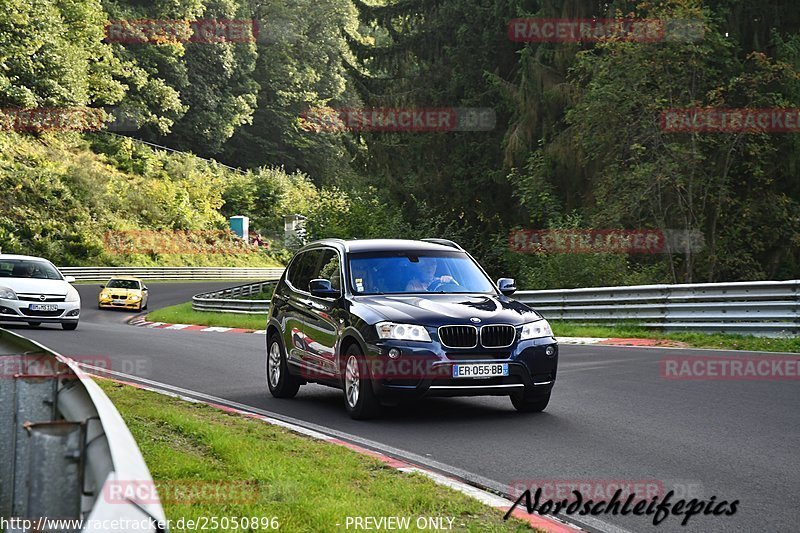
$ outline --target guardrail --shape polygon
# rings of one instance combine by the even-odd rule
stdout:
[[[132,276],[144,279],[191,279],[195,280],[210,279],[268,279],[280,277],[284,268],[232,267],[58,267],[62,274],[72,276],[79,280],[105,280],[113,276]]]
[[[115,407],[95,382],[88,377],[73,360],[59,355],[37,343],[0,328],[0,475],[0,517],[36,520],[42,518],[84,520],[82,531],[128,531],[129,527],[114,527],[111,520],[117,520],[116,524],[136,522],[138,531],[161,531],[152,526],[153,522],[165,524],[164,511],[154,494],[152,478],[134,439]],[[120,485],[130,489],[131,499],[109,498]],[[44,526],[44,531],[78,531],[76,526]],[[149,495],[143,500],[134,500],[139,493]],[[5,531],[24,531],[15,526]]]
[[[530,305],[550,320],[615,323],[624,322],[646,327],[657,327],[669,331],[717,332],[766,336],[800,336],[800,280],[672,285],[656,285],[529,291],[519,291],[513,297]]]
[[[196,311],[206,311],[247,314],[266,314],[269,310],[270,300],[248,300],[240,297],[249,296],[263,292],[276,284],[278,280],[270,280],[242,285],[226,289],[198,294],[192,297],[192,308]]]

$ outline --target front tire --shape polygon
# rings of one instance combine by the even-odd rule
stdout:
[[[351,418],[358,420],[370,419],[380,412],[380,403],[374,392],[365,359],[357,345],[351,345],[345,354],[344,377],[344,401],[346,409]]]
[[[547,393],[534,395],[526,392],[518,393],[511,395],[511,401],[516,410],[522,412],[541,412],[546,408],[549,402],[551,394],[549,390]]]
[[[77,330],[78,324],[77,320],[76,322],[67,323],[63,323],[61,324],[63,329],[69,331]]]
[[[299,380],[289,373],[287,364],[285,354],[277,335],[273,335],[270,339],[268,347],[266,366],[267,378],[267,382],[271,395],[276,398],[291,398],[295,396],[299,390],[300,384]]]

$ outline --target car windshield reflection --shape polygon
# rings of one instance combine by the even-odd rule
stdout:
[[[411,253],[353,254],[350,259],[350,282],[353,293],[361,295],[438,293],[456,294],[461,293],[495,293],[492,283],[467,255],[461,252],[427,252],[418,254]]]

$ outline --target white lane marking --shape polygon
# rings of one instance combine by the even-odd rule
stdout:
[[[224,327],[208,327],[198,331],[207,332],[225,332],[229,331],[234,328]]]
[[[186,328],[190,326],[190,324],[172,324],[168,326],[161,329],[170,330],[181,330]]]
[[[457,481],[432,471],[415,467],[402,467],[397,470],[405,472],[415,472],[423,475],[431,479],[440,484],[461,492],[478,500],[482,503],[489,506],[499,508],[508,508],[513,503],[504,498],[477,488]]]
[[[603,338],[581,337],[565,337],[557,336],[556,338],[559,343],[583,345],[584,344],[596,344],[600,342],[609,340],[609,338]]]

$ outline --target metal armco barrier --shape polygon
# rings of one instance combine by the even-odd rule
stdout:
[[[45,519],[83,520],[83,527],[43,525],[42,531],[128,531],[132,527],[138,531],[157,532],[151,520],[165,524],[165,515],[153,488],[153,481],[137,445],[119,413],[98,385],[87,376],[73,360],[61,356],[34,342],[0,328],[0,467],[0,517],[34,520]],[[135,488],[129,499],[111,495],[121,486]],[[139,526],[116,527],[112,524],[134,523]],[[23,531],[14,525],[6,533]],[[137,494],[147,494],[144,500],[137,500]],[[25,531],[40,530],[36,526]]]
[[[666,331],[716,332],[762,336],[800,336],[800,280],[672,285],[656,285],[529,291],[519,291],[513,297],[533,307],[548,319],[585,322],[630,323],[642,326],[662,328]]]
[[[278,280],[270,280],[261,282],[242,285],[222,290],[198,294],[192,298],[192,308],[196,311],[206,311],[248,314],[266,314],[269,310],[270,300],[249,300],[241,298],[266,291],[268,287],[274,287]]]
[[[79,280],[105,280],[113,276],[132,276],[147,279],[168,279],[185,280],[220,279],[267,279],[278,278],[283,272],[284,268],[230,267],[58,267],[62,274],[72,276]]]

